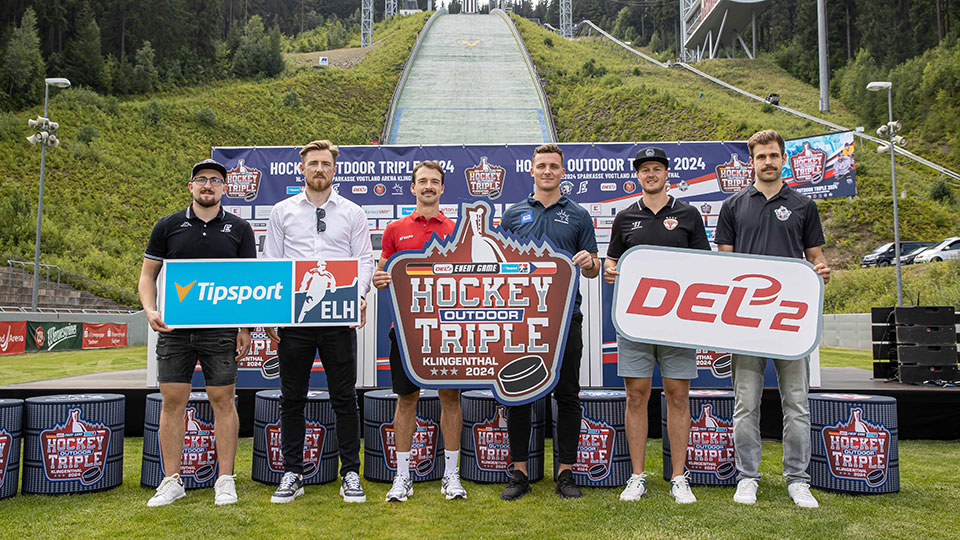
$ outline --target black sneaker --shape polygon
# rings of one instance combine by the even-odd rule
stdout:
[[[582,493],[576,484],[571,470],[568,469],[561,472],[558,476],[556,482],[556,493],[565,498],[578,498],[582,497]]]
[[[514,470],[510,479],[500,495],[500,499],[509,501],[518,499],[527,493],[531,491],[527,476],[521,471]]]
[[[285,472],[277,489],[271,497],[271,503],[280,504],[289,503],[304,493],[302,479],[301,475],[291,472]]]

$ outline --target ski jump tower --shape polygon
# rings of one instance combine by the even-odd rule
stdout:
[[[756,28],[756,14],[767,6],[770,0],[679,0],[682,50],[681,61],[694,62],[704,59],[714,59],[719,52],[726,52],[727,57],[739,44],[749,58],[754,59],[757,45]],[[742,36],[742,32],[748,28],[752,28],[752,47],[748,47]]]

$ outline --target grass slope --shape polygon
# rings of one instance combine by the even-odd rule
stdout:
[[[758,504],[749,507],[732,503],[733,488],[694,487],[697,504],[678,506],[669,495],[667,482],[661,478],[661,440],[649,440],[647,448],[648,494],[638,503],[619,502],[619,488],[584,489],[584,498],[564,501],[554,494],[551,467],[547,465],[546,479],[533,485],[533,493],[514,503],[499,500],[500,485],[484,485],[467,482],[468,500],[446,501],[439,495],[439,481],[415,484],[415,494],[406,504],[383,503],[388,484],[364,481],[368,501],[364,504],[344,504],[338,495],[339,483],[305,487],[305,495],[287,506],[268,503],[273,487],[250,481],[252,439],[240,440],[237,463],[239,503],[223,507],[214,507],[212,489],[193,491],[172,506],[150,509],[144,505],[154,490],[139,487],[142,438],[125,439],[124,480],[120,487],[100,493],[70,496],[18,496],[0,501],[0,538],[43,539],[75,538],[81,529],[84,537],[150,539],[187,535],[207,539],[236,538],[267,539],[304,537],[417,539],[426,538],[553,538],[754,539],[769,538],[852,539],[873,538],[950,538],[960,536],[960,525],[943,512],[960,504],[960,467],[933,465],[955,463],[960,457],[960,448],[955,442],[903,441],[899,446],[901,493],[869,497],[834,494],[813,490],[822,507],[815,510],[796,508],[787,497],[780,469],[782,450],[780,443],[764,443]],[[552,455],[551,441],[546,441],[546,453]]]
[[[385,40],[355,68],[299,69],[277,78],[258,81],[223,81],[119,102],[82,89],[69,89],[55,94],[50,103],[50,116],[60,124],[61,147],[47,153],[41,260],[131,291],[135,288],[146,240],[157,218],[186,206],[189,196],[186,188],[191,164],[209,156],[211,146],[254,145],[294,145],[325,137],[340,144],[365,144],[378,137],[401,69],[424,21],[421,15],[393,19],[377,28],[377,37]],[[19,197],[31,201],[29,208],[7,212],[0,242],[0,253],[12,258],[32,260],[39,175],[39,149],[25,142],[27,119],[42,114],[42,107],[0,118],[0,206]]]
[[[789,139],[826,132],[825,127],[740,96],[680,68],[664,69],[622,54],[621,49],[589,37],[569,42],[524,19],[514,18],[546,87],[560,140],[572,142],[706,140],[744,140],[757,130],[774,127]],[[820,201],[827,239],[825,254],[835,268],[857,267],[860,258],[879,244],[893,239],[889,157],[873,153],[873,145],[859,144],[857,156],[857,181],[859,196],[853,199]],[[960,208],[955,204],[943,204],[930,200],[928,194],[937,176],[928,169],[900,163],[897,168],[898,188],[907,195],[900,202],[901,238],[936,241],[960,233]],[[783,104],[818,117],[818,90],[795,79],[766,58],[753,61],[740,59],[707,61],[697,64],[697,68],[758,95],[779,92]],[[856,126],[856,116],[835,99],[825,119],[845,126]]]

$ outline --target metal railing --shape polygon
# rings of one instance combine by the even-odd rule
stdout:
[[[667,68],[674,66],[679,66],[698,76],[736,93],[757,101],[768,103],[766,99],[746,91],[707,74],[683,62],[677,62],[671,65],[659,61],[635,49],[601,29],[589,20],[584,20],[575,27],[579,32],[586,28],[588,32],[595,31],[602,37],[645,60],[660,67]],[[960,181],[960,174],[895,145],[895,152],[956,181]],[[853,131],[852,129],[828,121],[784,106],[769,104],[775,108],[787,113],[819,124],[836,131]],[[862,139],[881,145],[888,144],[887,141],[854,130],[854,135]]]
[[[26,279],[28,275],[32,277],[33,273],[27,274],[27,266],[33,267],[34,263],[29,261],[7,260],[8,266],[8,276],[11,283],[13,282],[14,271],[15,267],[20,267],[20,272],[22,279]],[[45,272],[46,276],[45,280],[49,288],[51,270],[56,269],[56,282],[58,289],[61,285],[61,278],[62,270],[58,265],[40,264],[39,267]]]

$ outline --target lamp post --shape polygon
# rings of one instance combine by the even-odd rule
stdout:
[[[896,279],[897,283],[897,306],[903,306],[903,300],[901,262],[901,249],[899,235],[898,206],[898,196],[895,167],[895,144],[905,144],[904,138],[895,135],[901,126],[899,122],[894,122],[892,111],[892,82],[886,81],[875,81],[869,83],[866,88],[870,91],[880,91],[886,88],[888,95],[888,123],[877,130],[878,137],[883,137],[889,135],[889,147],[883,145],[876,150],[881,153],[889,150],[891,157],[891,170],[893,197],[893,210],[895,245]]]
[[[28,121],[28,127],[40,130],[26,139],[33,144],[39,143],[41,147],[41,164],[39,194],[38,202],[34,265],[34,274],[32,292],[32,312],[38,312],[39,265],[43,196],[45,165],[45,152],[47,147],[55,148],[59,145],[59,141],[55,134],[59,126],[56,122],[51,122],[48,117],[48,102],[50,86],[65,88],[70,86],[70,81],[65,78],[45,78],[44,116]]]

